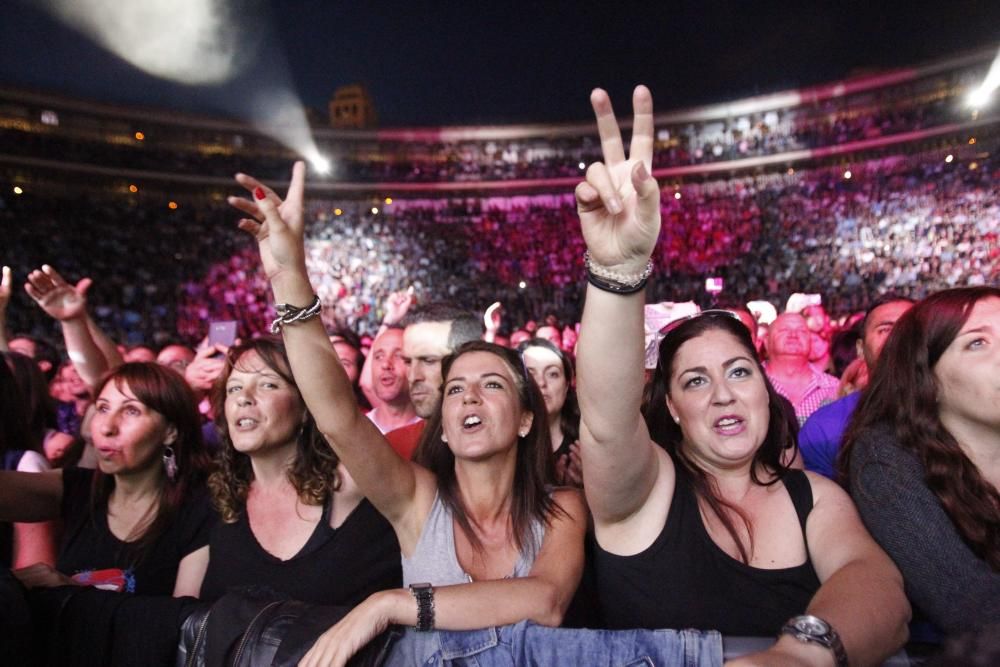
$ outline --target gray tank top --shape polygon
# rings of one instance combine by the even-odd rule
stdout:
[[[455,547],[453,513],[444,505],[438,493],[426,521],[414,552],[410,558],[402,557],[403,586],[406,587],[413,583],[430,583],[436,586],[441,586],[472,582],[471,578],[462,568],[458,561]],[[508,578],[528,576],[544,538],[545,527],[543,522],[535,520],[531,524],[531,532],[532,544],[521,554]]]

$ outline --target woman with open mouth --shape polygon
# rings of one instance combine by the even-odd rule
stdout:
[[[90,427],[98,457],[98,470],[75,468],[36,473],[0,472],[0,520],[41,521],[62,518],[66,526],[55,568],[40,563],[14,572],[28,588],[38,586],[89,585],[108,590],[152,595],[197,596],[207,562],[209,530],[215,518],[204,485],[210,462],[202,440],[196,399],[182,377],[174,371],[150,362],[124,364],[107,374],[96,388],[96,412]]]
[[[634,117],[628,158],[608,94],[598,88],[591,94],[605,161],[592,164],[575,192],[586,245],[587,291],[578,346],[577,364],[585,490],[594,521],[596,587],[607,624],[621,628],[693,628],[739,636],[782,636],[767,653],[738,659],[730,664],[848,664],[877,664],[904,643],[909,609],[898,570],[866,532],[847,494],[827,478],[786,468],[781,453],[791,439],[775,391],[766,378],[746,327],[728,311],[707,311],[679,323],[663,337],[645,416],[640,411],[643,395],[643,296],[660,230],[660,188],[651,173],[654,139],[652,98],[648,89],[639,85],[633,95]]]
[[[442,649],[432,629],[471,630],[531,621],[548,626],[559,626],[581,577],[586,519],[582,498],[576,490],[547,488],[553,478],[553,463],[544,401],[515,352],[488,343],[470,342],[443,362],[443,404],[429,424],[416,463],[402,459],[358,407],[349,381],[317,315],[321,309],[306,272],[303,243],[304,164],[296,162],[289,191],[284,201],[254,178],[240,174],[236,180],[253,194],[253,200],[230,198],[229,202],[248,216],[239,225],[257,238],[264,267],[278,304],[273,330],[282,334],[295,381],[316,424],[363,493],[393,526],[402,554],[404,587],[373,594],[321,637],[302,661],[302,666],[341,664],[391,624],[411,626],[393,646],[388,664],[419,664]]]

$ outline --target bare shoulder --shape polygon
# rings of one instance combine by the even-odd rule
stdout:
[[[807,470],[802,472],[804,472],[810,484],[812,490],[814,507],[822,506],[826,507],[845,503],[853,507],[853,504],[847,492],[837,483],[822,475]]]
[[[562,487],[555,489],[552,493],[552,499],[566,514],[569,519],[576,521],[585,521],[587,513],[587,506],[582,491],[579,489],[567,487]]]

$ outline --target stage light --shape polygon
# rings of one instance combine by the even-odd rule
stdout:
[[[137,193],[138,191],[138,187],[134,184],[130,184],[128,190],[132,193]]]
[[[852,178],[853,174],[850,170],[846,170],[843,175],[843,178],[848,180]]]
[[[581,171],[585,169],[586,167],[585,163],[581,161],[582,162],[579,162],[578,166]]]
[[[227,0],[145,0],[141,2],[125,2],[121,0],[44,0],[40,4],[65,24],[89,36],[102,46],[126,61],[150,74],[181,83],[196,85],[220,84],[229,80],[246,67],[259,45],[259,36],[245,27],[257,18],[254,14]]]
[[[967,106],[975,110],[981,109],[990,103],[993,94],[1000,85],[1000,50],[994,59],[985,78],[981,84],[969,93],[966,99]]]
[[[23,189],[19,186],[13,186],[13,191],[15,195],[19,195],[23,194]]]
[[[143,141],[145,138],[144,132],[138,131],[134,134],[135,139],[139,141]]]
[[[175,210],[178,208],[178,204],[174,201],[170,201],[168,204],[168,208],[171,210]]]
[[[518,285],[519,289],[523,290],[527,288],[527,284],[526,282],[522,280],[523,281],[519,281]]]
[[[974,161],[969,164],[969,168],[970,170],[974,170],[978,169],[979,166],[977,162]]]
[[[971,145],[975,145],[976,143],[976,138],[974,137],[970,137],[968,141],[968,144]]]
[[[327,158],[317,153],[309,158],[309,161],[315,171],[321,175],[326,175],[330,173],[331,169],[331,162]]]
[[[372,207],[371,209],[371,213],[374,215],[376,215],[379,213],[379,209],[376,207]]]
[[[386,205],[390,205],[394,202],[393,201],[391,197],[387,197],[383,200]]]
[[[334,214],[337,216],[341,216],[343,213],[342,209],[338,208],[334,209]]]
[[[674,197],[676,200],[680,200],[682,198],[682,194],[679,192],[675,192]]]
[[[945,158],[945,162],[947,163],[951,163],[952,162],[954,158],[952,154],[948,154]]]

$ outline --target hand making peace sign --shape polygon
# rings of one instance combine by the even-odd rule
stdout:
[[[660,230],[660,196],[658,184],[651,175],[654,134],[652,97],[647,87],[639,85],[633,93],[634,120],[629,155],[626,159],[622,137],[609,97],[603,89],[595,89],[591,95],[591,103],[596,116],[604,160],[591,164],[584,180],[576,188],[577,205],[584,238],[593,260],[603,266],[623,274],[636,274],[642,271],[655,246]]]

